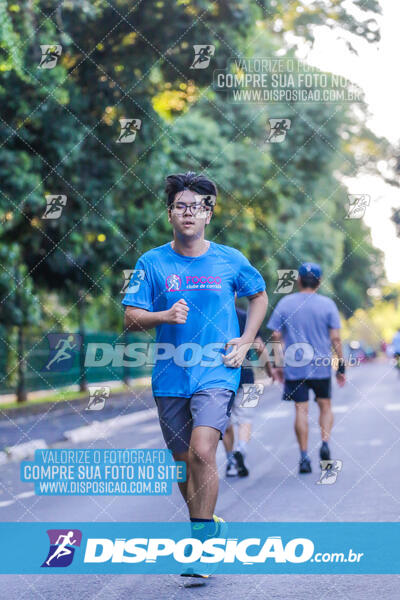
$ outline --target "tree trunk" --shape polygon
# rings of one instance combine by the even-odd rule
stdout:
[[[81,337],[81,345],[79,354],[80,374],[79,379],[79,383],[80,391],[87,391],[88,389],[84,364],[85,360],[85,337],[84,320],[85,298],[83,290],[79,290],[78,310],[79,328],[79,333]]]
[[[18,372],[17,395],[17,402],[19,403],[27,401],[27,396],[25,376],[26,368],[26,362],[24,358],[24,333],[23,326],[19,324],[18,329],[17,349],[18,357]]]
[[[129,386],[129,375],[128,366],[127,368],[124,364],[123,367],[123,376],[122,380],[125,385]],[[125,330],[123,333],[122,339],[123,338],[124,347],[126,350],[126,348],[128,341],[127,334]]]

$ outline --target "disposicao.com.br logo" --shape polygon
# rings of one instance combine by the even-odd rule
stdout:
[[[97,573],[176,574],[201,564],[222,574],[302,573],[383,574],[400,574],[400,555],[398,551],[400,536],[400,522],[227,522],[224,532],[218,537],[204,538],[206,532],[197,530],[190,522],[95,522],[68,523],[50,522],[0,522],[0,573],[70,573],[93,574]],[[29,552],[25,551],[29,539]]]
[[[46,529],[51,548],[41,551],[40,562],[36,559],[26,572],[53,572],[64,571],[53,567],[66,567],[70,573],[180,573],[185,569],[201,565],[215,569],[220,573],[339,573],[388,572],[387,555],[370,547],[371,537],[367,535],[367,528],[377,529],[376,524],[340,524],[334,523],[280,524],[278,530],[272,531],[269,523],[229,523],[228,534],[206,539],[200,535],[187,523],[81,523],[81,530],[76,529],[76,524],[62,528]],[[390,533],[384,527],[379,539],[383,542]],[[43,549],[43,527],[40,544]],[[31,529],[40,524],[30,524]],[[364,550],[365,554],[353,548]],[[395,566],[395,573],[399,567]]]
[[[314,552],[314,545],[311,540],[304,538],[296,538],[291,540],[284,546],[280,536],[267,537],[264,542],[259,538],[248,538],[243,540],[220,538],[211,538],[204,541],[194,538],[184,538],[178,541],[168,538],[147,538],[118,539],[114,541],[110,539],[88,539],[84,559],[85,563],[96,563],[109,561],[126,563],[155,562],[162,557],[172,557],[176,562],[184,564],[199,561],[205,563],[233,563],[237,561],[248,564],[262,563],[270,558],[280,563],[291,562],[296,563],[305,562],[311,558]],[[253,552],[248,554],[249,549],[253,547]]]
[[[284,544],[280,536],[271,536],[263,540],[259,538],[248,538],[240,540],[228,538],[211,538],[204,541],[194,538],[184,538],[177,541],[170,538],[134,538],[128,539],[88,538],[84,558],[84,563],[105,563],[109,561],[113,563],[154,563],[167,558],[181,564],[185,564],[199,561],[203,563],[238,563],[248,565],[265,562],[270,559],[276,563],[303,563],[309,561],[314,561],[314,543],[309,538],[294,538]],[[315,553],[315,562],[358,562],[363,554],[354,552],[350,549],[347,556],[343,553]]]

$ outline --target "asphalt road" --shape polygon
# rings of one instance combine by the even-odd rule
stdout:
[[[396,472],[400,446],[400,378],[388,362],[378,362],[354,368],[350,371],[347,385],[342,389],[334,388],[335,423],[331,445],[334,457],[343,461],[343,467],[335,484],[326,486],[316,485],[319,475],[318,457],[319,435],[316,406],[310,402],[310,453],[313,464],[313,474],[301,476],[297,474],[298,452],[293,430],[293,406],[280,401],[281,389],[276,385],[267,388],[254,413],[254,436],[249,448],[250,477],[243,479],[224,479],[224,452],[221,444],[218,453],[221,477],[220,491],[216,513],[228,521],[398,521],[400,512],[400,479]],[[2,575],[0,579],[0,597],[8,600],[37,599],[105,599],[109,600],[142,599],[221,598],[240,599],[351,600],[393,599],[400,597],[400,576],[386,575],[216,575],[205,587],[185,589],[178,575],[98,575],[94,576]],[[35,497],[32,485],[20,482],[18,462],[0,466],[0,521],[181,521],[187,519],[187,510],[176,488],[169,497]],[[113,448],[161,448],[163,444],[157,419],[152,416],[135,426],[123,426],[103,439],[79,444],[74,447]],[[67,430],[69,423],[67,416],[58,415]],[[46,435],[45,416],[41,421],[42,433]],[[143,406],[150,406],[147,393]],[[72,447],[71,443],[60,443],[64,447]],[[47,424],[51,430],[51,416]]]

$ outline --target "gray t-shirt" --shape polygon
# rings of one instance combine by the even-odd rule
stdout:
[[[279,301],[272,314],[267,325],[269,329],[278,331],[282,334],[285,350],[285,362],[284,375],[286,380],[311,379],[323,379],[331,376],[331,350],[330,329],[339,329],[341,325],[338,309],[332,299],[317,293],[300,292],[286,296]]]

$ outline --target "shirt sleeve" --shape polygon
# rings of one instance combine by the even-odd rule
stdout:
[[[284,326],[284,316],[281,310],[279,304],[281,303],[278,303],[274,309],[272,314],[267,324],[267,328],[274,331],[282,331],[282,330]]]
[[[150,268],[146,260],[142,256],[137,262],[121,304],[142,308],[149,311],[153,311],[153,306],[154,292]]]
[[[335,303],[332,300],[331,304],[330,309],[328,313],[328,328],[331,329],[340,329],[341,327],[340,317],[339,312]]]
[[[238,298],[245,296],[250,296],[266,289],[266,286],[262,276],[256,268],[252,266],[246,257],[240,252],[238,252],[238,259],[236,263],[236,268],[237,270],[234,283],[235,290]]]

